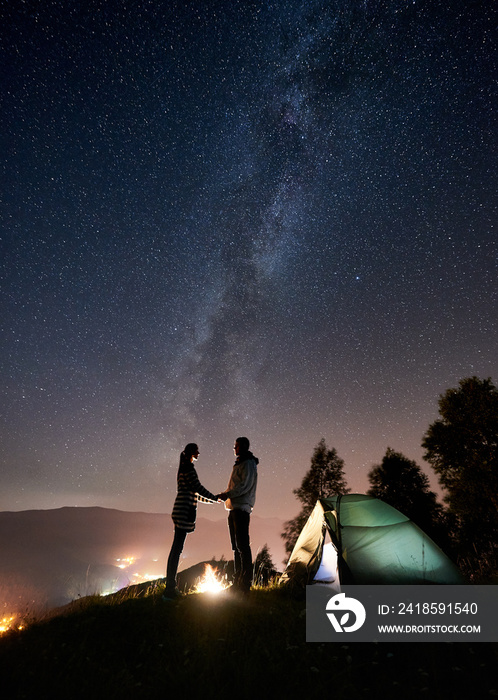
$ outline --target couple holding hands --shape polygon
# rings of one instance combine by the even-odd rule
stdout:
[[[177,494],[172,513],[174,525],[174,537],[168,560],[165,599],[171,600],[181,595],[176,585],[177,569],[187,534],[194,531],[198,501],[210,503],[224,501],[228,516],[228,525],[232,549],[234,553],[234,588],[244,593],[249,591],[252,579],[252,555],[250,546],[249,529],[250,515],[255,502],[257,479],[257,467],[259,460],[249,450],[249,440],[245,437],[240,437],[235,440],[234,446],[235,462],[226,491],[216,495],[207,490],[200,482],[193,463],[199,456],[198,446],[194,443],[189,443],[181,454],[177,478]]]

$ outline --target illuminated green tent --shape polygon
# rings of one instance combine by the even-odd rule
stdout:
[[[465,582],[459,570],[434,542],[414,523],[396,509],[376,498],[359,494],[348,494],[319,500],[300,534],[281,579],[281,583],[292,583],[305,586],[316,582],[331,584],[339,588],[340,583],[359,584],[461,584]]]

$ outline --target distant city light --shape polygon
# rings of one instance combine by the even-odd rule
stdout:
[[[19,620],[17,615],[12,615],[6,616],[0,619],[0,635],[1,635],[13,630],[16,630],[20,631],[24,629],[26,625]]]

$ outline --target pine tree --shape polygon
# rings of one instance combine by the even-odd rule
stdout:
[[[273,563],[269,550],[267,543],[258,552],[254,564],[254,583],[265,586],[267,585],[272,577],[276,576],[277,572]]]
[[[284,524],[284,530],[281,535],[285,543],[286,552],[290,554],[301,531],[315,505],[317,500],[335,495],[342,495],[350,492],[344,474],[344,461],[339,458],[335,449],[328,449],[324,438],[322,438],[315,448],[311,460],[311,466],[302,481],[301,486],[292,492],[301,503],[302,507],[300,513],[294,518]]]

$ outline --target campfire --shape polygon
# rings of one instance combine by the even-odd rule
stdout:
[[[200,580],[196,586],[195,590],[202,593],[206,592],[215,594],[221,592],[230,586],[226,583],[222,578],[216,569],[214,569],[210,564],[206,564],[203,577]]]

